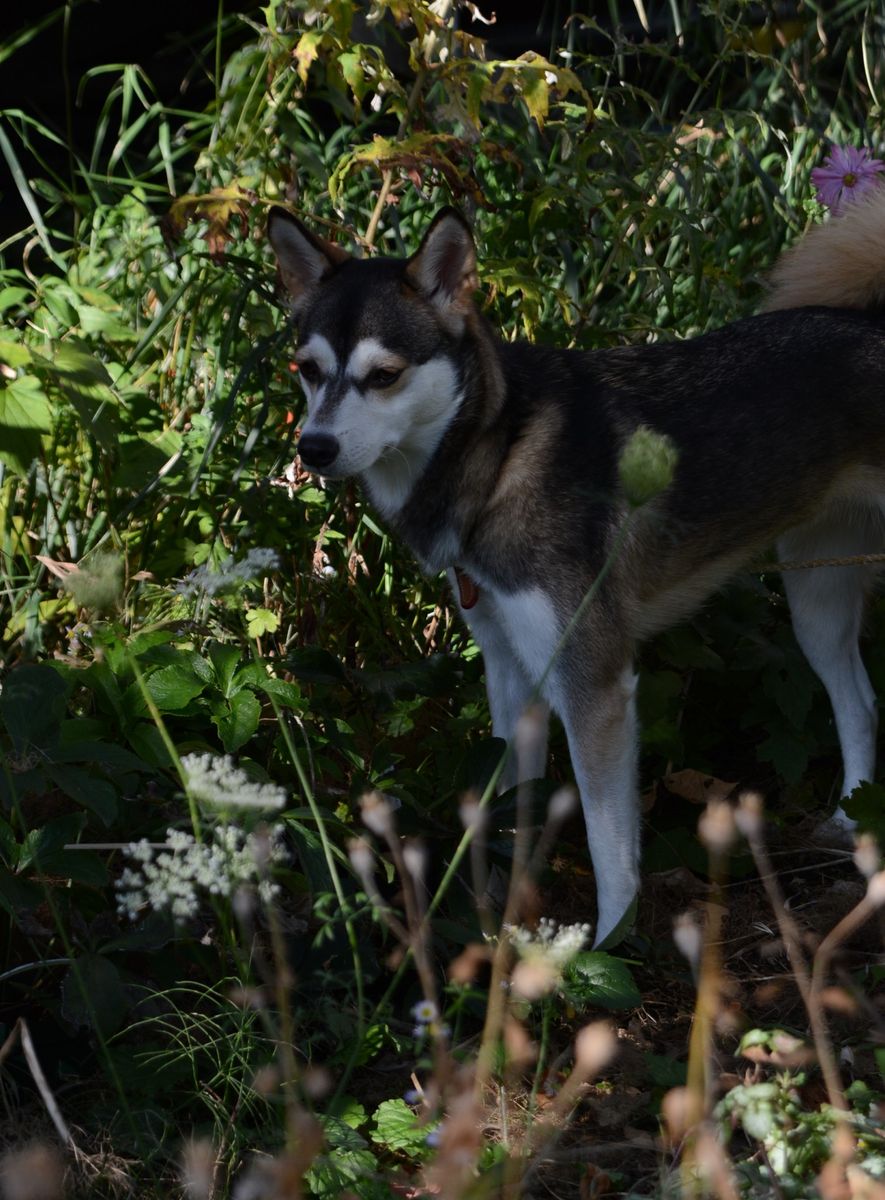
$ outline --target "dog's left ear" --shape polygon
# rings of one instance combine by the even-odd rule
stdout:
[[[470,228],[463,216],[454,208],[448,207],[438,213],[428,229],[417,252],[407,262],[407,274],[412,284],[444,314],[463,315],[470,306],[472,296],[478,285],[475,248]]]
[[[312,233],[285,209],[277,206],[270,209],[267,228],[268,238],[276,256],[283,282],[291,298],[293,311],[297,314],[310,294],[323,277],[351,256],[346,251]]]

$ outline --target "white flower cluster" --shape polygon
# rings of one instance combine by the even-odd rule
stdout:
[[[186,779],[187,791],[197,802],[222,811],[238,810],[275,811],[282,808],[286,801],[286,790],[274,783],[261,783],[252,779],[242,770],[234,765],[230,756],[219,756],[206,753],[185,755],[181,761]]]
[[[211,597],[235,590],[246,582],[261,578],[279,568],[279,558],[274,550],[267,548],[252,548],[239,562],[232,556],[214,570],[205,564],[194,569],[185,578],[174,585],[173,591],[187,597],[206,595]]]
[[[514,996],[530,1002],[542,999],[560,985],[564,968],[582,949],[590,933],[590,927],[584,923],[558,927],[554,921],[542,917],[535,931],[516,926],[505,926],[505,933],[521,958],[513,968],[510,979],[510,986]]]
[[[589,924],[577,924],[558,926],[556,922],[542,917],[536,930],[529,930],[522,927],[509,925],[505,927],[505,931],[521,958],[528,960],[544,961],[559,971],[582,950],[591,932]]]
[[[167,830],[167,843],[160,849],[143,840],[129,845],[125,851],[137,866],[124,868],[117,883],[117,906],[120,913],[134,921],[147,905],[155,911],[167,911],[178,921],[190,919],[198,913],[203,895],[229,897],[240,887],[255,886],[261,900],[268,903],[279,889],[267,876],[269,869],[284,862],[288,856],[282,842],[283,826],[275,826],[265,832],[248,834],[234,826],[222,825],[212,830],[207,841],[198,843],[192,834],[174,829]]]

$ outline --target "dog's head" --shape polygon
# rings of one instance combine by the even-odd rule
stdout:
[[[460,403],[461,389],[456,349],[469,315],[477,282],[474,246],[468,225],[454,209],[442,210],[430,225],[417,252],[408,259],[358,259],[312,233],[283,209],[273,208],[267,228],[298,327],[298,343],[294,355],[305,390],[308,409],[298,449],[304,466],[331,478],[364,475],[372,491],[389,492],[389,505],[403,501],[412,482],[431,454]]]

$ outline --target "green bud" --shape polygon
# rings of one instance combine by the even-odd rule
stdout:
[[[635,430],[623,448],[618,463],[619,476],[628,503],[635,508],[641,507],[665,489],[672,481],[678,457],[678,451],[670,438],[643,425]]]
[[[90,557],[87,564],[70,573],[64,581],[65,589],[70,592],[78,606],[98,612],[108,612],[118,607],[122,598],[123,559],[114,552],[98,552]]]

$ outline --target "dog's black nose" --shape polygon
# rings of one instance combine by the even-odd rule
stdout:
[[[320,470],[331,465],[339,454],[340,446],[337,438],[328,433],[321,432],[303,433],[298,444],[298,452],[303,464],[310,470]]]

